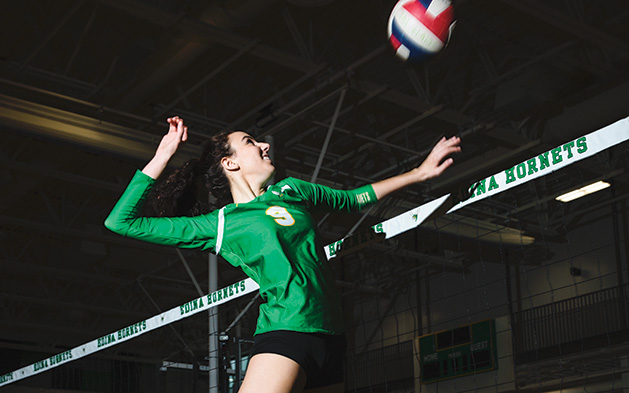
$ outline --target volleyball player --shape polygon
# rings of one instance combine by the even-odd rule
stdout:
[[[137,172],[105,222],[107,228],[122,235],[159,244],[206,250],[220,255],[259,284],[262,300],[251,357],[240,392],[257,392],[343,391],[343,361],[345,353],[343,318],[340,299],[312,215],[314,211],[355,211],[372,204],[396,190],[438,176],[454,162],[448,155],[461,151],[459,137],[442,138],[420,166],[406,173],[352,190],[336,190],[290,177],[266,188],[275,169],[268,154],[270,146],[241,131],[219,133],[210,139],[201,157],[186,164],[174,173],[148,197],[150,191],[179,147],[188,138],[187,129],[181,117],[168,118],[169,130],[160,143],[154,156],[142,171]],[[151,198],[157,217],[143,217],[140,213],[147,199]]]

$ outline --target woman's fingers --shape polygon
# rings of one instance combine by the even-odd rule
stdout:
[[[176,134],[177,140],[180,141],[186,141],[188,136],[187,133],[187,126],[185,126],[183,119],[177,116],[166,119],[169,124],[169,133]]]
[[[187,125],[186,127],[182,119],[178,118],[177,123],[177,132],[179,141],[185,142],[187,139]]]
[[[186,141],[188,137],[187,130],[187,126],[185,126],[183,119],[177,116],[169,118],[165,119],[169,125],[168,133],[164,135],[157,149],[157,153],[162,153],[170,156],[174,155],[177,150],[180,143]]]
[[[460,137],[452,137],[447,140],[444,136],[437,144],[434,150],[438,155],[440,159],[438,160],[440,161],[448,155],[454,153],[461,151],[460,142]]]
[[[450,138],[442,137],[436,144],[428,156],[419,168],[424,174],[424,179],[430,179],[439,176],[449,167],[454,163],[454,159],[448,156],[461,151],[460,143],[461,141],[459,137],[452,137]]]
[[[168,134],[172,134],[172,133],[176,132],[176,122],[172,119],[174,118],[168,118],[167,121],[169,125]]]
[[[169,124],[169,132],[177,132],[179,131],[179,127],[184,125],[183,120],[183,119],[177,116],[169,118],[168,117],[167,121]]]

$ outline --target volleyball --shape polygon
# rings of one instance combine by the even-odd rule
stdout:
[[[453,8],[450,0],[399,0],[391,12],[388,23],[388,35],[390,43],[393,47],[397,56],[405,61],[421,61],[443,49],[447,44],[455,24]]]

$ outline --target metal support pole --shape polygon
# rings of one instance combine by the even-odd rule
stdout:
[[[614,202],[611,204],[612,212],[612,226],[614,234],[614,250],[616,262],[618,293],[620,304],[620,317],[624,328],[629,327],[627,308],[628,306],[624,295],[626,290],[624,281],[623,264],[623,257],[621,249],[621,245],[623,242],[621,236],[621,227],[619,217],[619,210],[617,206],[620,202]],[[616,191],[613,186],[611,191],[613,200],[616,200]]]
[[[199,296],[203,296],[204,294],[199,285],[190,267],[180,249],[176,248],[176,251],[182,262],[194,285],[199,295]]]
[[[369,213],[372,211],[375,206],[376,205],[372,205],[369,209],[364,212],[362,216],[354,225],[348,232],[345,237],[347,237],[351,236],[354,232],[364,220],[364,219],[368,217]]]
[[[241,341],[239,337],[235,337],[236,351],[235,357],[236,361],[235,364],[234,387],[233,391],[236,392],[238,391],[240,387],[242,370],[241,369],[242,358]]]
[[[338,117],[345,95],[347,91],[347,88],[342,88],[339,99],[333,116],[331,120],[327,135],[322,148],[318,161],[311,179],[311,182],[315,182],[318,176],[319,171],[321,167],[323,159],[327,150],[328,145]]]

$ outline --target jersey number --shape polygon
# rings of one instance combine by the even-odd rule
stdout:
[[[276,206],[272,206],[266,210],[266,214],[274,218],[275,222],[276,222],[280,225],[285,226],[292,226],[295,222],[295,221],[291,214],[283,207]]]

